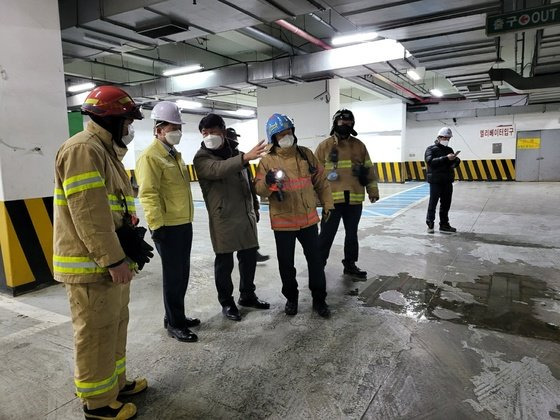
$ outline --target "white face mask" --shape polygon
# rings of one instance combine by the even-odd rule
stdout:
[[[448,146],[449,142],[449,140],[440,140],[439,143],[444,146]]]
[[[203,141],[206,147],[209,149],[213,150],[217,149],[221,146],[223,142],[223,138],[221,136],[217,135],[210,134],[204,137],[203,136]]]
[[[278,141],[278,145],[282,148],[284,148],[291,147],[294,143],[294,136],[290,134],[287,134]]]
[[[168,143],[173,146],[179,144],[180,141],[182,136],[182,131],[180,130],[176,130],[174,131],[168,132],[165,134],[165,138]]]
[[[130,144],[132,141],[134,137],[134,129],[132,125],[129,125],[128,128],[128,134],[121,137],[121,141],[126,145]]]

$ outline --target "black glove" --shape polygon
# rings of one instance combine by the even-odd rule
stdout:
[[[151,232],[151,236],[153,241],[159,243],[164,239],[164,231],[162,227],[161,227],[157,229],[156,229]]]
[[[363,164],[358,164],[360,165],[354,165],[352,169],[352,171],[353,175],[357,177],[359,182],[361,186],[367,186],[369,182],[368,179],[369,172],[369,168],[364,166]]]
[[[269,170],[266,174],[265,181],[268,186],[272,185],[276,183],[276,176],[275,171],[271,170]]]
[[[122,226],[115,231],[117,235],[122,248],[127,257],[138,264],[138,268],[140,271],[149,260],[155,255],[150,251],[153,251],[153,247],[146,242],[145,243],[144,237],[147,230],[143,227],[136,227],[131,224],[125,216]]]
[[[321,223],[327,223],[331,216],[333,209],[327,209],[323,208],[322,212]]]

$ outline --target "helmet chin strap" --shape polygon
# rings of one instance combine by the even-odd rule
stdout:
[[[105,129],[111,133],[113,141],[120,147],[126,147],[126,145],[122,142],[122,138],[124,129],[124,117],[100,117],[89,113],[90,118],[95,122]]]

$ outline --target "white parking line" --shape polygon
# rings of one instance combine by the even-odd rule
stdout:
[[[0,296],[0,308],[5,309],[16,314],[40,321],[40,323],[38,324],[4,336],[0,338],[0,342],[4,342],[15,341],[47,329],[70,321],[70,317],[33,306],[5,296]]]

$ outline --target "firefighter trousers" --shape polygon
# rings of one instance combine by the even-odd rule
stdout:
[[[66,284],[66,289],[70,304],[74,334],[74,350],[75,369],[74,376],[77,396],[91,409],[103,407],[117,400],[118,391],[126,385],[126,351],[127,329],[129,317],[128,307],[130,290],[130,284],[123,285],[114,283],[108,278],[106,281],[90,283]]]

